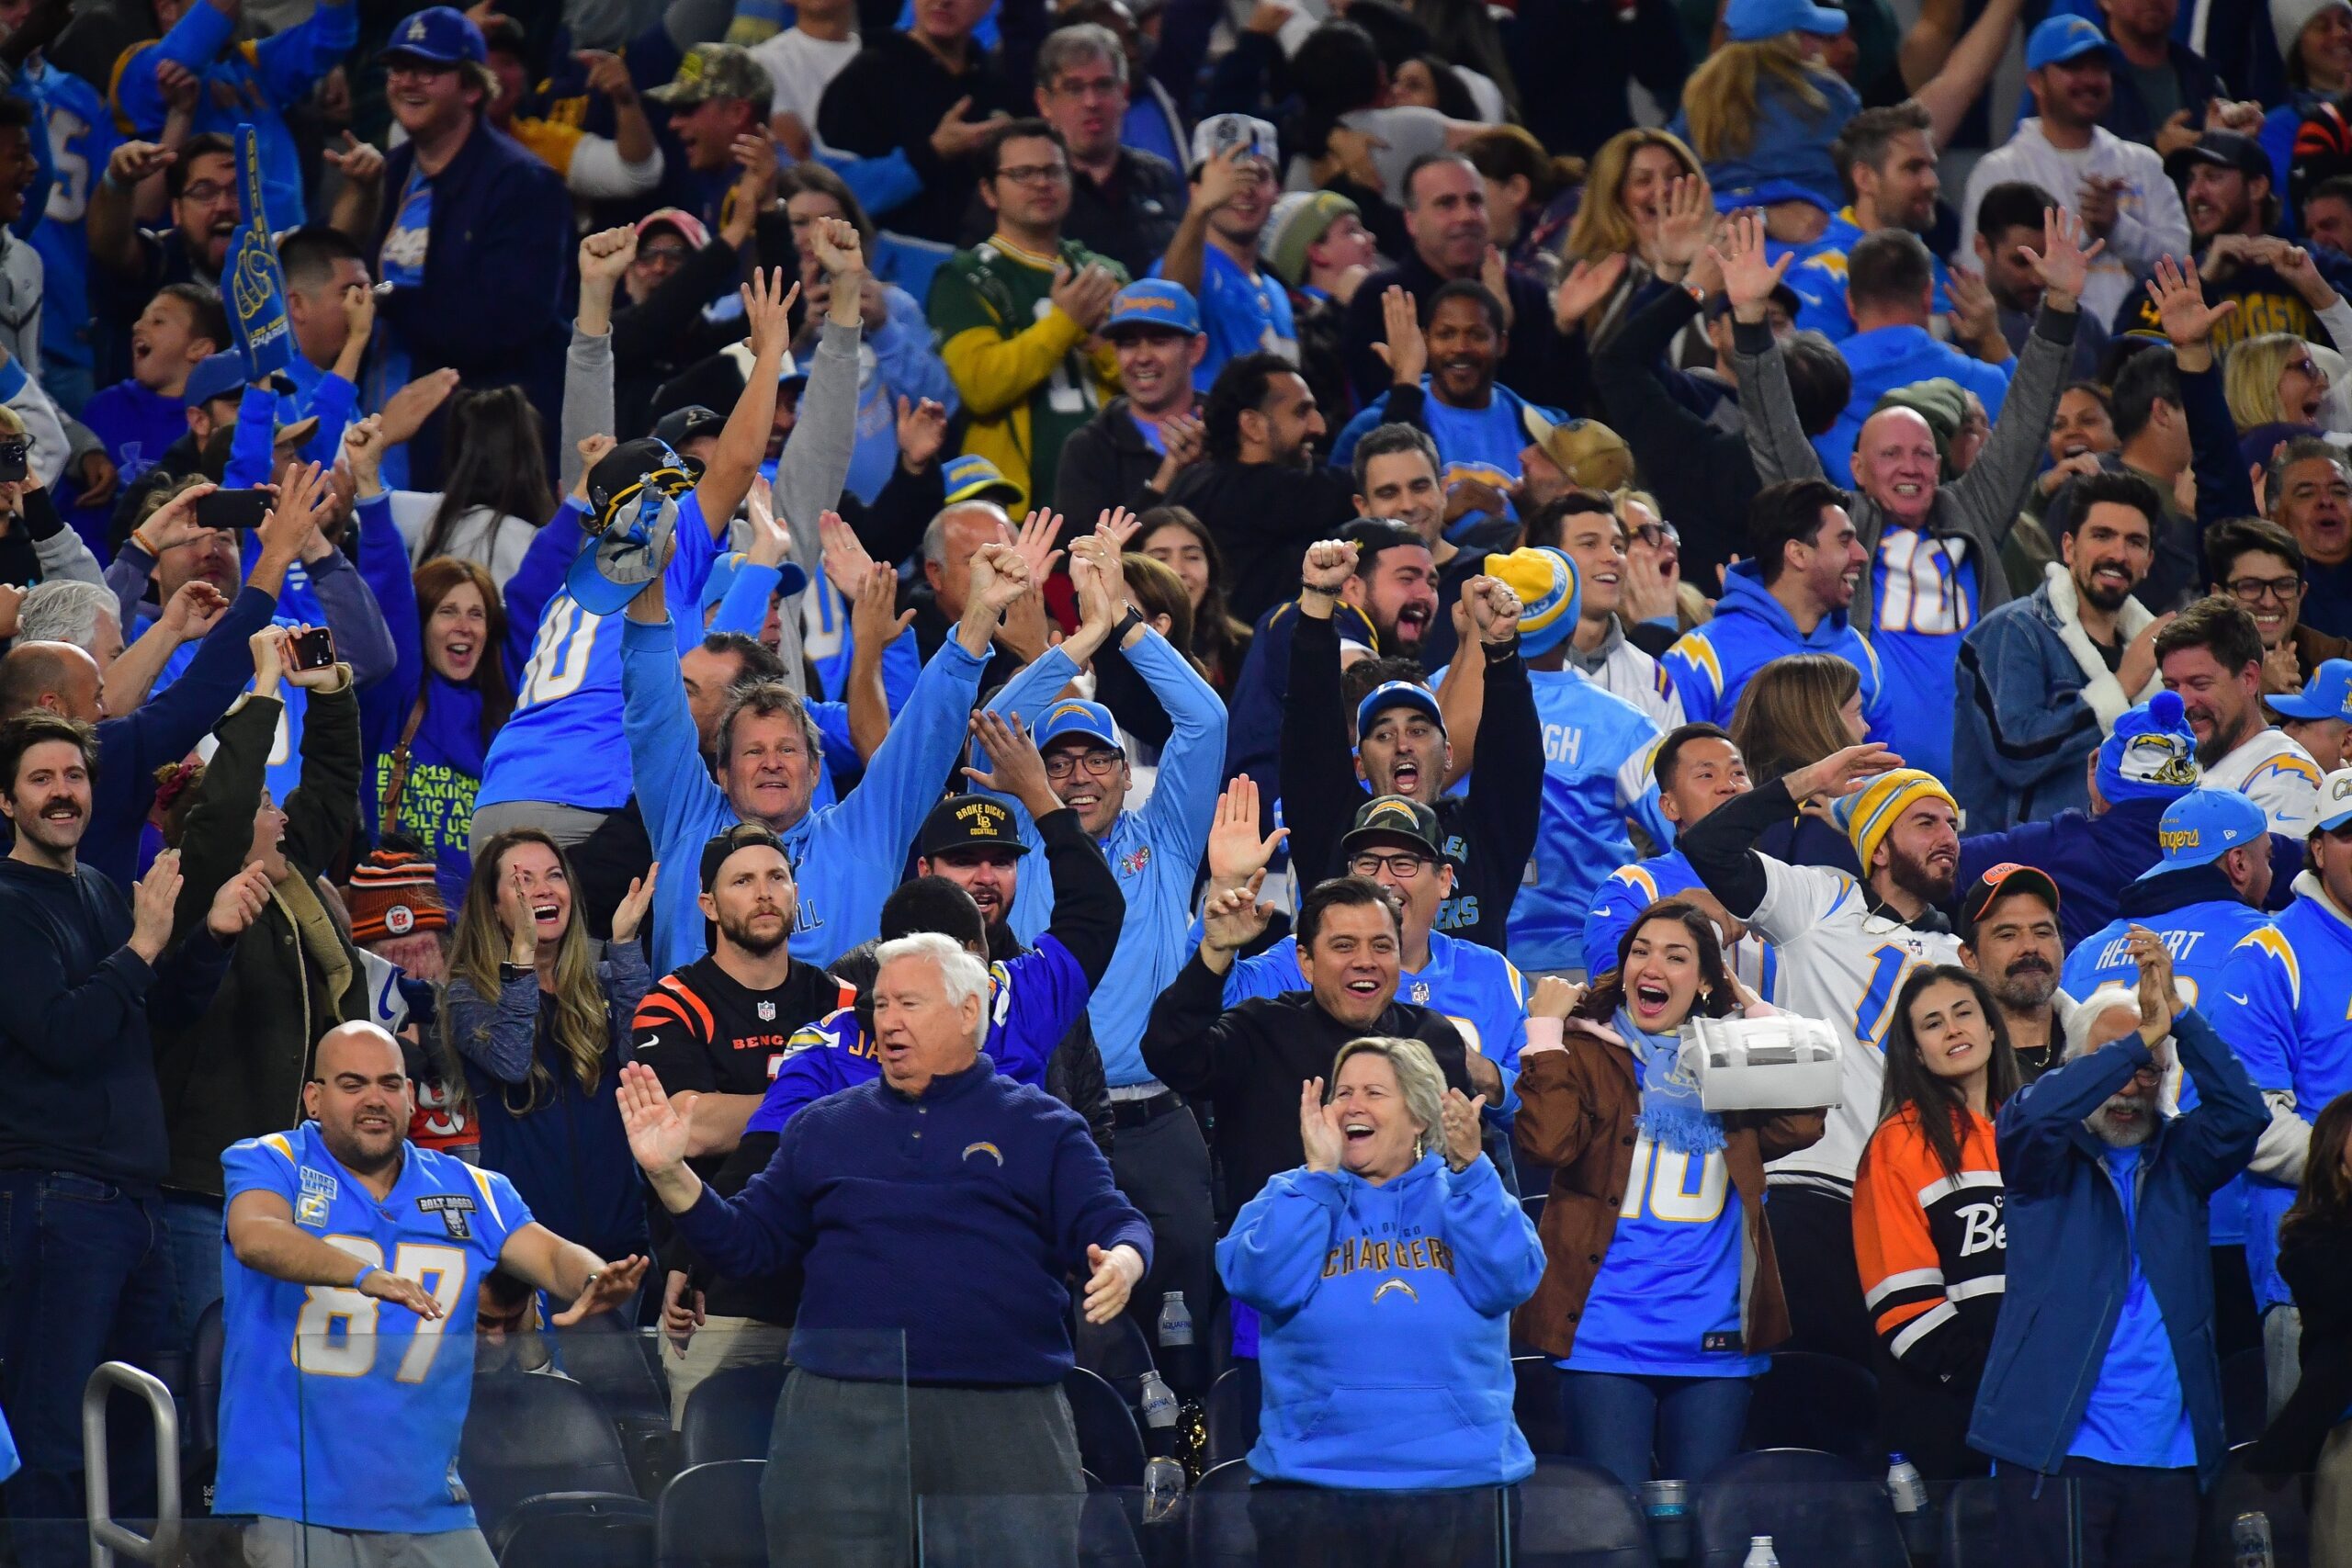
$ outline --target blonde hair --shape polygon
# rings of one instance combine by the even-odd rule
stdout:
[[[1397,1037],[1362,1037],[1345,1043],[1336,1055],[1324,1095],[1327,1104],[1335,1093],[1340,1072],[1351,1058],[1362,1055],[1377,1055],[1388,1062],[1397,1080],[1409,1116],[1421,1126],[1416,1154],[1427,1152],[1430,1137],[1441,1127],[1445,1081],[1430,1048],[1419,1040]]]
[[[1611,137],[1594,155],[1585,184],[1585,193],[1564,245],[1564,253],[1572,259],[1596,261],[1613,254],[1637,252],[1639,242],[1634,222],[1623,201],[1622,190],[1635,153],[1644,147],[1663,147],[1680,164],[1686,175],[1701,174],[1700,160],[1681,139],[1660,129],[1633,128]]]
[[[1735,708],[1729,730],[1754,780],[1760,784],[1826,757],[1853,743],[1840,717],[1842,707],[1860,692],[1860,673],[1854,665],[1835,654],[1808,653],[1782,656],[1761,666],[1746,682]]]
[[[0,403],[0,434],[15,436],[29,435],[28,427],[15,410]]]
[[[1829,100],[1816,80],[1827,71],[1807,58],[1794,32],[1753,41],[1726,43],[1696,69],[1683,86],[1682,101],[1691,144],[1702,163],[1712,164],[1747,153],[1751,149],[1766,76],[1775,80],[1815,118],[1828,111]]]
[[[2287,365],[2312,346],[2307,339],[2294,333],[2272,333],[2244,339],[2229,348],[2222,367],[2225,399],[2237,431],[2242,435],[2257,426],[2276,423],[2301,423],[2290,419],[2278,402],[2278,384]]]
[[[557,840],[537,829],[518,828],[496,835],[476,853],[450,946],[447,971],[452,979],[463,978],[482,1001],[494,1004],[501,992],[501,964],[511,950],[498,906],[507,853],[527,842],[544,847],[553,855],[568,885],[577,888],[569,859]],[[606,1002],[584,932],[582,908],[575,890],[564,931],[558,940],[550,1033],[584,1093],[595,1093],[611,1037]],[[507,1103],[510,1113],[521,1117],[539,1110],[552,1099],[553,1081],[534,1048],[524,1104]],[[444,1079],[455,1085],[466,1081],[451,1029],[452,1010],[445,1005],[441,1013],[445,1041],[451,1052]]]

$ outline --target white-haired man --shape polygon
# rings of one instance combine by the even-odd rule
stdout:
[[[1022,1509],[961,1506],[953,1515],[978,1561],[1047,1560],[1037,1537],[1048,1519],[1072,1559],[1084,1481],[1061,1381],[1073,1365],[1069,1277],[1085,1276],[1084,1314],[1098,1325],[1118,1315],[1148,1266],[1152,1238],[1145,1217],[1120,1195],[1083,1120],[1045,1092],[1000,1076],[979,1047],[988,1023],[989,974],[979,960],[939,932],[881,943],[872,998],[879,1077],[811,1105],[786,1123],[768,1168],[731,1201],[708,1190],[686,1163],[688,1123],[645,1066],[624,1067],[618,1094],[633,1152],[684,1241],[722,1275],[759,1278],[797,1264],[806,1278],[763,1498],[776,1561],[888,1559],[912,1526],[903,1500],[916,1489],[944,1498],[1058,1497],[1067,1506]]]

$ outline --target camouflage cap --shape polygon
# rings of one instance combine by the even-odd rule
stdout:
[[[741,46],[721,43],[706,43],[687,51],[672,83],[648,90],[645,96],[673,107],[689,107],[712,99],[743,99],[756,103],[763,118],[774,96],[773,80],[766,69]]]

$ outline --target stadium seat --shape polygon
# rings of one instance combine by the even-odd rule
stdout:
[[[1243,1459],[1257,1441],[1260,1428],[1262,1390],[1259,1363],[1254,1360],[1237,1361],[1217,1378],[1210,1392],[1206,1407],[1207,1439],[1206,1457],[1211,1467]]]
[[[1962,1481],[1953,1487],[1943,1506],[1937,1568],[1993,1568],[2000,1562],[1998,1530],[1998,1483],[1990,1477]]]
[[[1535,1472],[1521,1485],[1517,1550],[1511,1560],[1520,1568],[1650,1568],[1655,1562],[1646,1520],[1634,1495],[1608,1472],[1589,1462],[1551,1455],[1540,1455]]]
[[[2320,1564],[2311,1554],[2308,1492],[2311,1477],[2301,1475],[2276,1478],[2258,1476],[2245,1468],[2245,1450],[2230,1453],[2216,1482],[2206,1496],[2196,1559],[2197,1568],[2233,1568],[2239,1560],[2234,1554],[2232,1538],[2233,1521],[2245,1514],[2259,1512],[2269,1519],[2273,1562],[2282,1566],[2309,1563],[2314,1568],[2337,1568],[2337,1564]]]
[[[655,1537],[654,1506],[637,1497],[601,1492],[558,1492],[528,1497],[505,1513],[495,1530],[487,1533],[500,1568],[652,1568]]]
[[[1253,1477],[1245,1462],[1236,1459],[1206,1470],[1193,1491],[1187,1509],[1187,1562],[1190,1568],[1256,1568],[1258,1559],[1256,1537],[1249,1517],[1249,1490]]]
[[[1772,1535],[1777,1556],[1786,1564],[1836,1563],[1840,1568],[1906,1568],[1909,1562],[1892,1505],[1877,1477],[1839,1455],[1784,1447],[1738,1454],[1693,1486],[1693,1568],[1740,1568],[1755,1535]]]
[[[690,1466],[669,1483],[659,1499],[655,1553],[657,1568],[767,1568],[768,1554],[759,1490],[765,1460],[729,1460]]]
[[[2258,1439],[2267,1423],[2267,1371],[2262,1347],[2255,1346],[2235,1352],[2222,1359],[2220,1365],[2226,1442],[2231,1448]]]
[[[1870,1468],[1884,1460],[1877,1437],[1878,1394],[1875,1378],[1866,1370],[1843,1358],[1810,1352],[1783,1352],[1772,1355],[1769,1370],[1755,1382],[1743,1445],[1747,1449],[1805,1449],[1838,1454]]]
[[[1086,1498],[1081,1517],[1080,1568],[1144,1568],[1145,1559],[1121,1497],[1108,1494],[1091,1494]]]
[[[1141,1485],[1147,1456],[1142,1435],[1128,1406],[1104,1379],[1082,1367],[1073,1367],[1063,1380],[1063,1388],[1072,1413],[1083,1466],[1111,1487]]]
[[[565,1378],[549,1374],[507,1372],[476,1378],[458,1463],[483,1532],[498,1546],[500,1524],[526,1499],[550,1494],[602,1493],[635,1500],[635,1483],[616,1428],[586,1389]]]
[[[1562,1405],[1560,1372],[1550,1358],[1539,1354],[1514,1356],[1512,1362],[1516,1386],[1514,1406],[1517,1422],[1533,1451],[1540,1455],[1564,1455],[1566,1451],[1566,1431]]]
[[[1073,1339],[1077,1365],[1100,1376],[1114,1389],[1132,1411],[1140,1408],[1142,1377],[1155,1367],[1152,1348],[1140,1325],[1124,1314],[1104,1325],[1089,1324],[1080,1311],[1076,1314]]]
[[[187,1431],[183,1465],[184,1480],[199,1486],[209,1482],[213,1473],[218,1444],[218,1421],[225,1344],[223,1302],[214,1301],[200,1314],[190,1348],[188,1383],[185,1395]]]
[[[683,1464],[689,1467],[733,1460],[766,1459],[776,1407],[788,1368],[782,1362],[731,1367],[714,1373],[694,1388],[687,1399],[682,1421]]]
[[[1231,1300],[1220,1293],[1205,1322],[1196,1329],[1204,1337],[1201,1341],[1205,1349],[1205,1359],[1212,1382],[1235,1363],[1232,1348]]]

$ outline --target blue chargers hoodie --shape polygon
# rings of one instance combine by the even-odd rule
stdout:
[[[1799,632],[1786,607],[1770,593],[1762,581],[1760,563],[1746,559],[1729,568],[1713,618],[1681,637],[1660,660],[1681,701],[1687,721],[1713,723],[1728,728],[1738,696],[1757,670],[1772,660],[1796,653],[1828,653],[1844,659],[1859,670],[1870,739],[1884,742],[1891,738],[1892,706],[1875,654],[1840,610],[1824,617],[1808,636]]]
[[[1325,1173],[1300,1168],[1277,1175],[1242,1209],[1216,1251],[1219,1275],[1234,1297],[1261,1314],[1260,1350],[1264,1388],[1260,1438],[1247,1458],[1252,1472],[1267,1480],[1372,1490],[1449,1489],[1511,1484],[1533,1472],[1533,1457],[1514,1419],[1508,1314],[1534,1292],[1545,1262],[1536,1230],[1483,1155],[1457,1176],[1435,1152],[1380,1187],[1343,1170]]]

